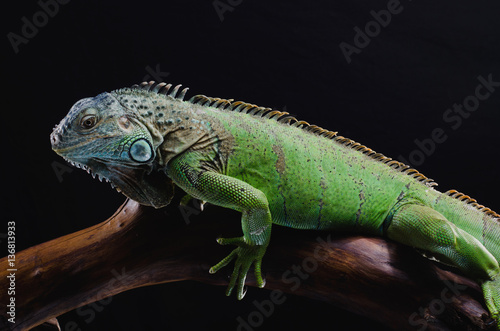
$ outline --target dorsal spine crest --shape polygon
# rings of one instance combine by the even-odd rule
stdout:
[[[273,110],[272,108],[262,107],[241,101],[234,101],[234,99],[227,99],[210,97],[203,95],[193,95],[187,102],[205,107],[212,107],[221,110],[231,111],[243,113],[256,117],[268,119],[294,127],[300,128],[305,131],[318,136],[330,139],[344,146],[354,149],[375,160],[383,163],[396,170],[406,174],[430,187],[438,185],[433,180],[428,178],[416,170],[398,161],[378,153],[367,147],[351,139],[338,135],[338,132],[326,130],[316,125],[312,125],[305,121],[298,120],[287,112]],[[164,95],[171,98],[183,101],[188,88],[185,88],[178,94],[181,85],[176,85],[172,90],[172,84],[162,83],[157,83],[150,81],[139,84],[135,84],[131,88],[118,90],[119,93],[122,90],[130,92],[131,90],[147,94],[152,93]]]

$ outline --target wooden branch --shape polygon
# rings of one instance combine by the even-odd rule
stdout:
[[[215,238],[221,234],[238,236],[241,232],[237,213],[213,207],[203,213],[196,221],[186,225],[186,215],[173,204],[162,210],[154,210],[128,200],[106,221],[91,227],[30,248],[16,254],[18,270],[16,274],[16,324],[7,322],[6,308],[8,282],[2,281],[0,287],[0,302],[2,306],[0,321],[5,329],[26,330],[76,308],[137,287],[184,280],[193,280],[216,285],[227,285],[227,275],[232,271],[230,267],[214,275],[208,273],[208,265],[217,263],[228,251],[215,243]],[[274,226],[271,242],[262,267],[267,281],[266,288],[274,290],[269,296],[278,298],[281,291],[324,301],[378,321],[393,329],[404,330],[422,329],[426,325],[428,330],[447,330],[457,328],[475,330],[488,329],[489,318],[483,304],[480,288],[473,282],[421,257],[410,248],[379,238],[333,236],[329,232],[301,231]],[[0,277],[5,280],[8,273],[7,258],[0,259]],[[253,285],[253,275],[249,274],[247,283]],[[218,220],[232,218],[236,220],[214,221],[211,216]]]

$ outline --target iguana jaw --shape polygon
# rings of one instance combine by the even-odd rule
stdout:
[[[144,165],[139,167],[123,165],[114,165],[98,159],[85,160],[85,164],[66,158],[64,159],[72,165],[86,171],[94,178],[110,183],[112,187],[127,197],[144,205],[160,208],[169,204],[174,194],[174,188],[172,182],[164,173],[152,170],[152,165]]]
[[[163,172],[155,171],[150,168],[135,168],[125,166],[105,165],[108,171],[108,175],[112,184],[117,186],[117,190],[129,198],[138,202],[144,205],[160,208],[168,205],[173,197],[174,191],[173,182]]]

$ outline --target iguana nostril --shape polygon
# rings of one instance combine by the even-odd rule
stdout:
[[[54,131],[51,135],[50,137],[51,139],[51,144],[53,148],[60,142],[60,139],[59,134]]]

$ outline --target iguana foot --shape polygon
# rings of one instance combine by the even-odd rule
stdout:
[[[194,198],[191,196],[187,194],[180,200],[180,206],[185,207],[189,207],[190,204],[193,200],[193,203],[197,209],[198,209],[203,212],[206,201],[201,200]]]
[[[215,273],[227,265],[235,258],[236,258],[234,269],[230,279],[229,285],[226,291],[226,295],[230,296],[236,284],[237,297],[240,301],[245,295],[244,287],[246,276],[253,263],[254,265],[255,274],[257,285],[261,288],[265,286],[265,282],[262,277],[261,272],[261,262],[267,246],[259,245],[253,245],[246,243],[243,237],[238,237],[236,238],[218,238],[217,242],[222,245],[232,244],[238,246],[229,255],[214,266],[210,268],[209,273]]]
[[[490,313],[492,318],[496,320],[496,326],[500,331],[500,323],[499,319],[500,311],[500,275],[496,279],[484,281],[481,285],[482,287],[483,293],[487,307]]]

